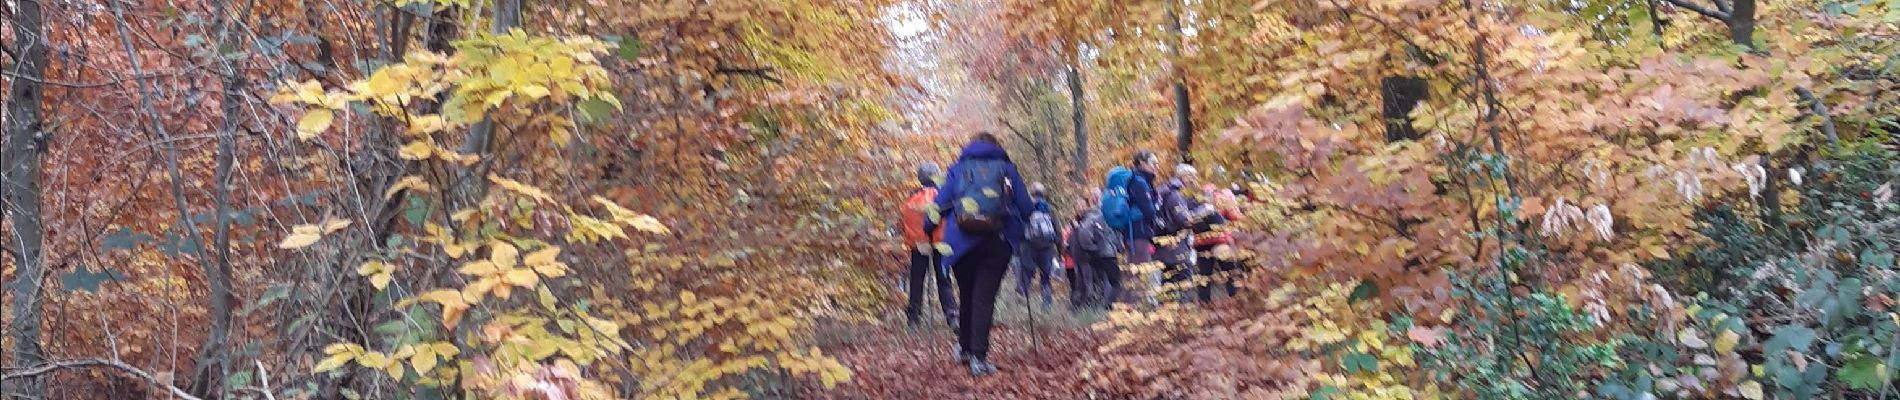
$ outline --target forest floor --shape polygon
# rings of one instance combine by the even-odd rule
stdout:
[[[799,398],[828,399],[1085,399],[1082,369],[1109,336],[1088,326],[1101,319],[1101,311],[1071,312],[1062,296],[1050,307],[1035,308],[1035,331],[1032,335],[1023,298],[1007,283],[997,305],[997,323],[992,336],[991,359],[1001,373],[981,378],[970,377],[967,367],[952,362],[953,333],[941,322],[914,329],[904,324],[901,307],[875,325],[839,324],[819,327],[820,349],[853,370],[852,380],[834,389],[802,393]],[[930,320],[941,321],[941,313],[929,312]]]

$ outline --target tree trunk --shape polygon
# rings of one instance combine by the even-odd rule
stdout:
[[[1387,141],[1392,142],[1420,139],[1420,135],[1416,130],[1409,115],[1419,102],[1425,99],[1428,92],[1427,81],[1416,77],[1390,76],[1382,79],[1381,87],[1383,111],[1385,121]]]
[[[1076,59],[1080,55],[1071,57],[1067,82],[1071,98],[1073,137],[1075,149],[1071,179],[1078,187],[1085,186],[1087,182],[1086,175],[1088,171],[1088,143],[1087,122],[1084,91],[1079,63]]]
[[[44,131],[42,109],[44,96],[42,83],[48,61],[48,43],[45,37],[41,1],[16,1],[11,19],[14,46],[11,50],[17,57],[6,100],[6,116],[4,144],[0,146],[0,180],[6,184],[0,199],[4,204],[4,215],[12,221],[11,241],[15,250],[16,271],[13,285],[13,323],[7,327],[14,344],[12,366],[22,368],[42,364],[40,295],[46,271],[41,257],[43,237],[41,206],[41,158],[50,139],[50,132]],[[43,396],[43,379],[27,378],[21,386],[8,388],[7,394],[35,398]]]
[[[227,343],[236,299],[233,293],[230,257],[230,193],[233,185],[232,172],[235,155],[235,134],[241,115],[241,95],[248,85],[229,59],[220,57],[219,72],[222,76],[221,106],[222,120],[217,136],[217,150],[214,173],[213,199],[215,212],[212,243],[212,258],[204,261],[202,267],[209,291],[209,329],[200,349],[195,365],[196,370],[189,390],[193,395],[203,398],[219,398],[223,387],[222,380],[230,365]],[[232,21],[229,13],[220,13],[227,15],[218,23],[219,48],[229,47],[233,42]],[[230,6],[228,2],[221,2],[220,9]]]
[[[462,153],[482,156],[475,166],[462,170],[453,184],[451,211],[474,205],[486,187],[486,172],[491,159],[486,154],[492,145],[495,127],[492,116],[486,116],[471,128],[470,134],[458,150]],[[498,0],[493,11],[490,33],[503,34],[520,25],[522,0]]]
[[[1726,24],[1729,29],[1732,41],[1752,51],[1756,50],[1753,41],[1753,35],[1756,25],[1756,0],[1735,0],[1729,14]]]
[[[1172,63],[1173,75],[1172,91],[1174,106],[1174,116],[1176,123],[1176,144],[1180,159],[1184,162],[1192,162],[1191,152],[1193,137],[1193,125],[1191,118],[1190,98],[1186,82],[1185,73],[1180,66],[1184,53],[1183,48],[1185,39],[1180,15],[1175,9],[1176,3],[1171,1],[1170,6],[1167,13],[1171,23],[1171,28],[1175,41],[1171,49],[1174,54],[1174,59]]]

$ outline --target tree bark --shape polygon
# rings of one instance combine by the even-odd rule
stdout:
[[[486,187],[486,173],[490,158],[485,155],[491,147],[495,128],[492,116],[486,116],[472,127],[470,133],[458,150],[463,154],[484,155],[475,166],[463,169],[454,183],[451,210],[474,205]],[[498,0],[493,11],[490,33],[503,34],[520,25],[522,0]]]
[[[1426,81],[1416,77],[1390,76],[1382,79],[1381,89],[1387,140],[1389,142],[1420,139],[1420,135],[1412,124],[1412,120],[1409,114],[1428,93]]]
[[[1176,144],[1180,159],[1184,162],[1192,162],[1191,151],[1193,140],[1193,124],[1191,118],[1190,97],[1186,82],[1185,73],[1180,66],[1184,53],[1183,48],[1185,39],[1180,14],[1176,11],[1177,3],[1171,1],[1167,13],[1171,23],[1171,28],[1175,41],[1171,49],[1174,54],[1172,91],[1174,106],[1174,116],[1176,123]]]
[[[7,327],[14,344],[12,366],[19,368],[34,367],[45,360],[40,345],[42,315],[40,311],[42,283],[47,271],[41,256],[43,251],[43,223],[41,211],[41,159],[51,135],[45,128],[42,112],[44,95],[42,83],[48,62],[48,46],[40,1],[16,1],[11,19],[14,46],[11,50],[17,57],[11,73],[18,78],[10,81],[6,101],[6,116],[4,144],[0,146],[0,180],[5,183],[0,199],[4,204],[4,216],[12,221],[11,240],[14,244],[16,272],[12,283],[14,307],[13,323]],[[8,392],[31,398],[44,396],[43,378],[32,377]]]
[[[1071,99],[1073,138],[1075,146],[1075,151],[1071,173],[1071,179],[1077,187],[1085,186],[1087,182],[1086,175],[1088,171],[1088,132],[1084,91],[1079,63],[1077,55],[1071,57],[1067,81]]]
[[[209,329],[194,365],[196,369],[189,390],[193,395],[203,398],[219,398],[223,387],[223,377],[230,364],[227,343],[236,300],[233,291],[230,258],[230,193],[233,185],[232,172],[235,155],[235,132],[239,125],[241,113],[240,102],[248,84],[228,58],[218,57],[222,86],[221,106],[222,120],[217,136],[217,153],[215,157],[213,199],[215,212],[212,243],[212,258],[203,262],[202,269],[207,283],[209,300]],[[232,18],[236,18],[232,12],[220,12],[223,16],[217,25],[219,49],[226,48],[233,44]],[[232,5],[228,2],[218,2],[217,10],[224,10]]]
[[[1756,18],[1756,0],[1735,0],[1725,22],[1730,32],[1731,41],[1752,51],[1759,50],[1753,44],[1753,34],[1757,23]]]

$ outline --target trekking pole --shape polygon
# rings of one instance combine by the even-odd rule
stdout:
[[[1028,317],[1028,324],[1030,329],[1032,344],[1032,354],[1039,357],[1040,353],[1039,337],[1036,329],[1034,309],[1029,295],[1027,293],[1031,290],[1025,289],[1023,298]],[[1033,275],[1029,275],[1030,280],[1033,281]],[[1030,268],[1040,268],[1031,266]],[[1027,268],[1023,271],[1027,272]],[[1043,278],[1047,279],[1047,275]]]

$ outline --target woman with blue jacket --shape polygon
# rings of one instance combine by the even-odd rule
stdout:
[[[935,201],[945,227],[944,241],[951,249],[942,259],[952,269],[961,299],[955,356],[958,362],[967,362],[972,376],[996,374],[997,370],[987,359],[994,319],[995,303],[1012,255],[1023,243],[1025,225],[1033,207],[1018,170],[996,138],[987,132],[977,134],[963,149],[956,163],[951,166]],[[954,216],[975,210],[961,210],[978,203],[968,198],[987,195],[1002,203],[1002,229],[962,229]],[[979,187],[967,187],[971,168],[997,168],[988,172],[1002,178],[1000,193],[989,192],[996,182],[981,183]]]

